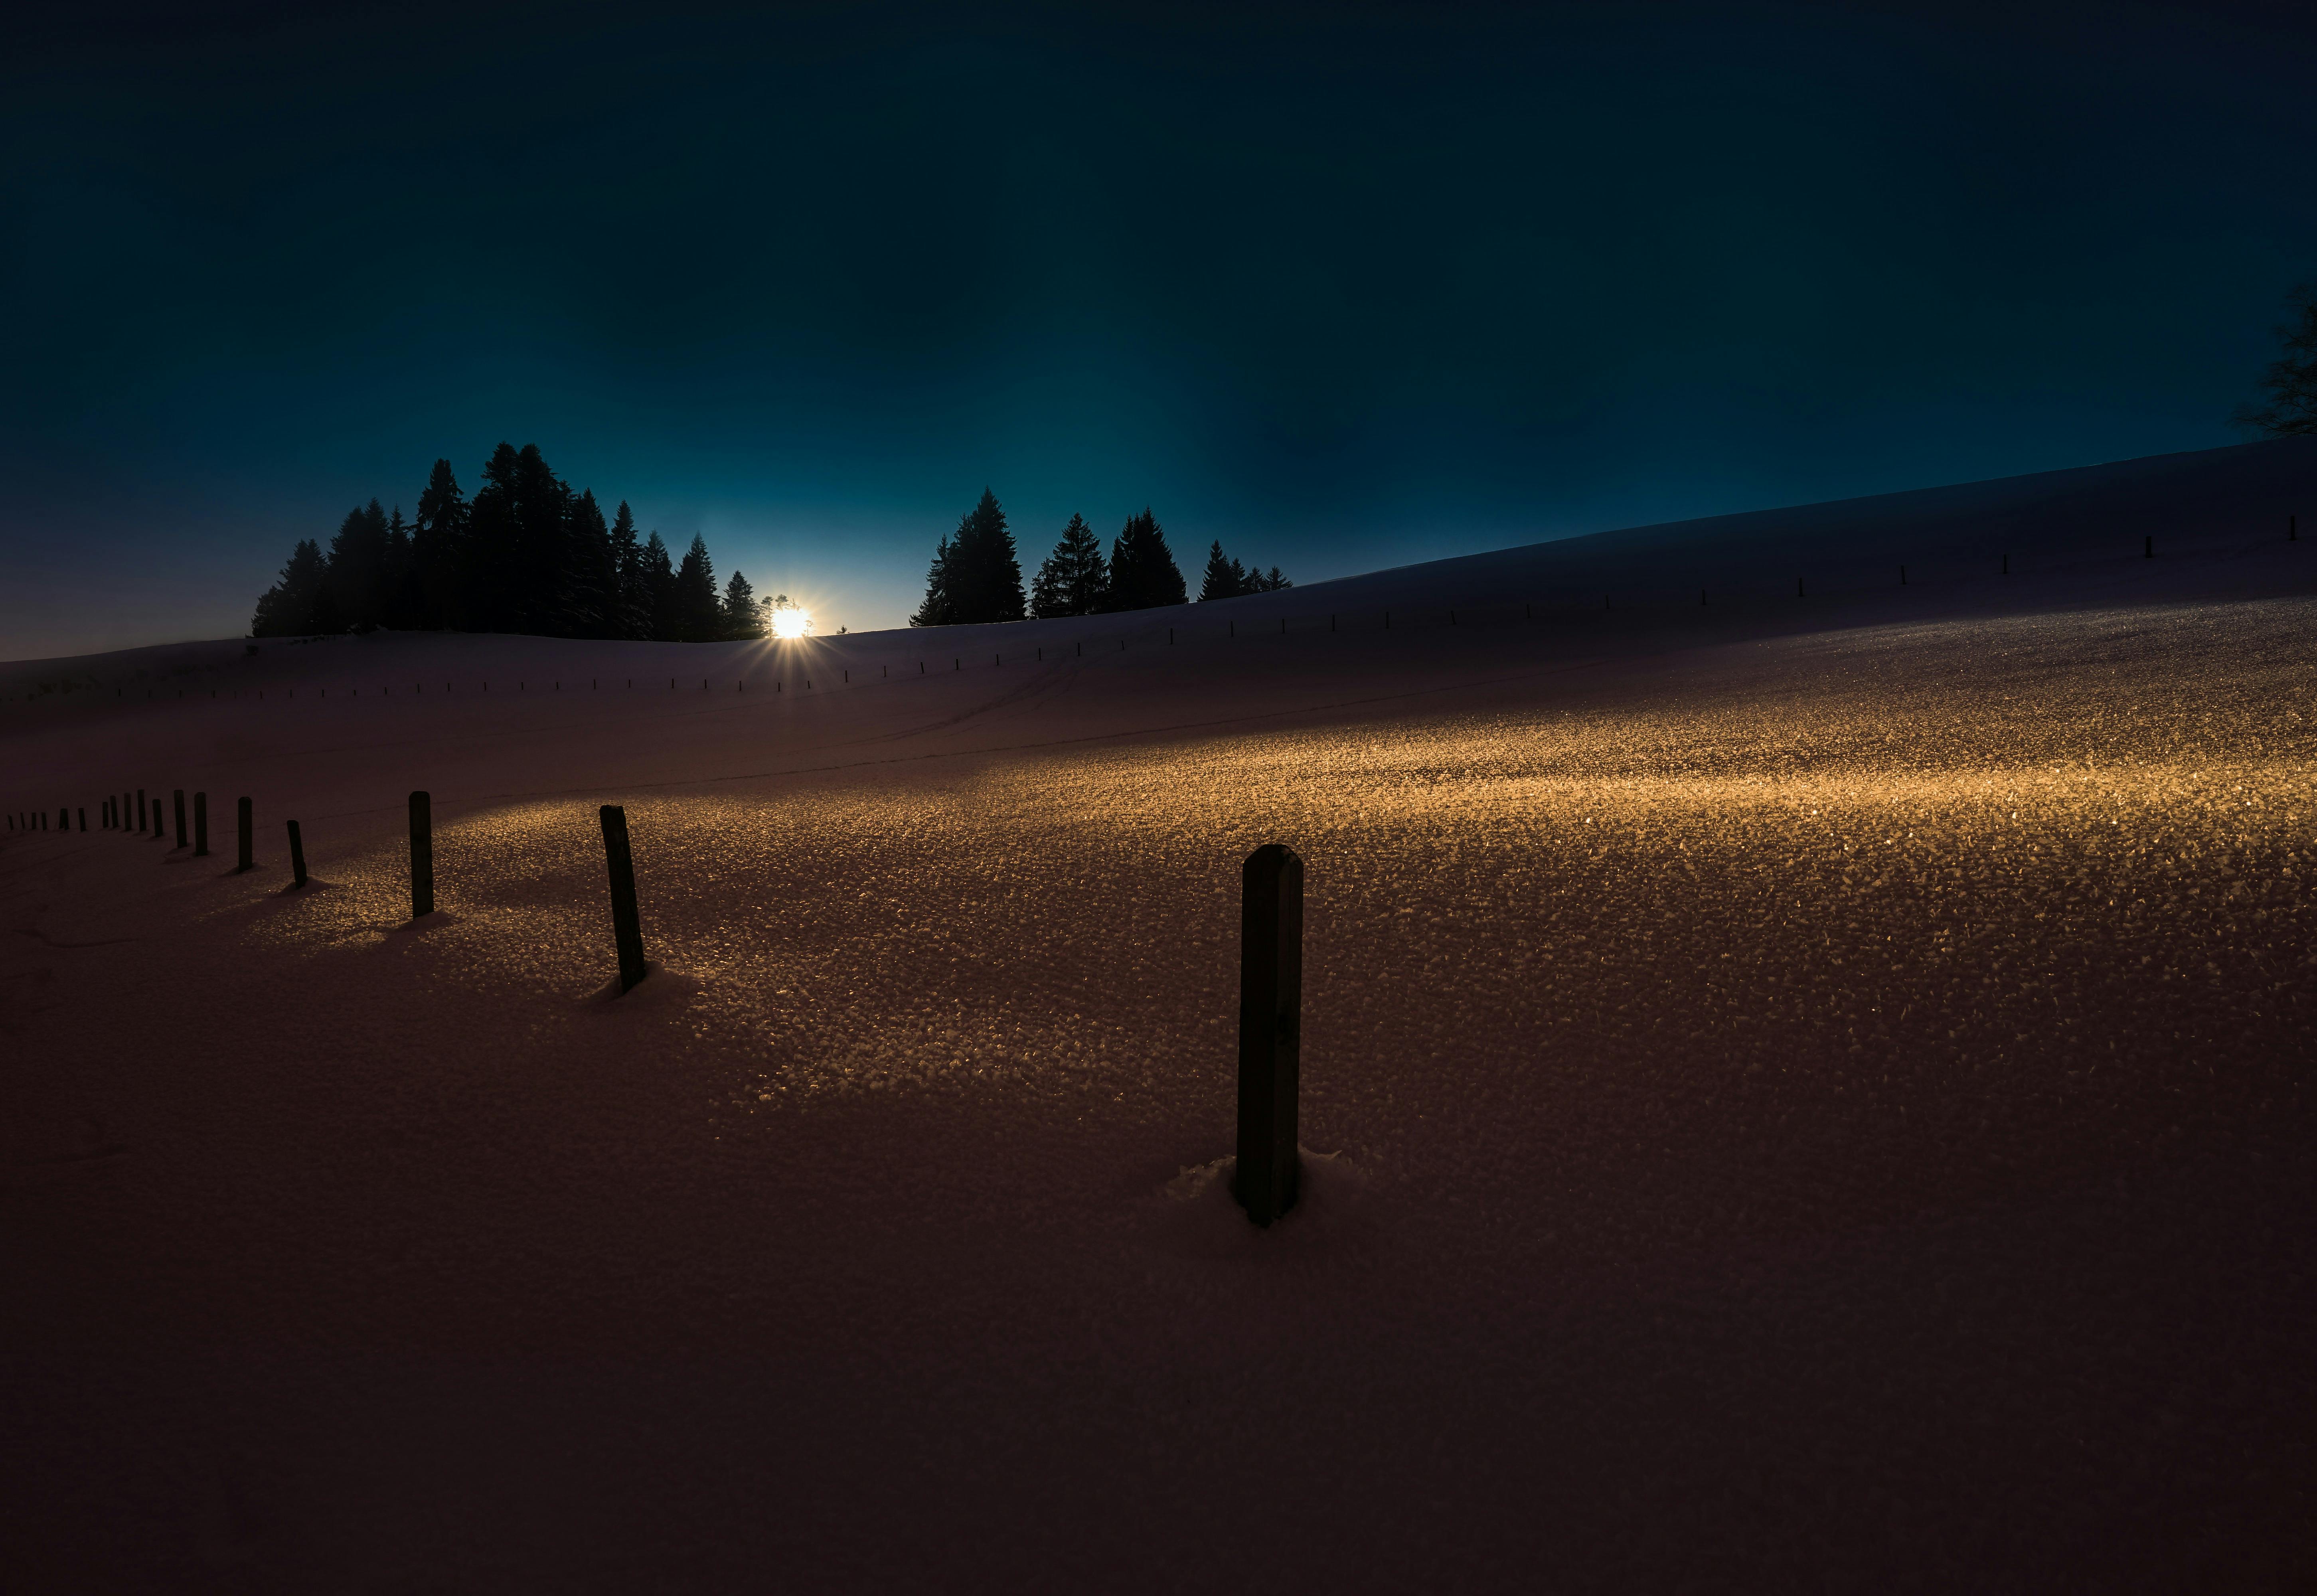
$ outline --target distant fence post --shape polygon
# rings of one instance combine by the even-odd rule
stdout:
[[[2152,559],[2152,534],[2144,535],[2143,550],[2143,559]]]
[[[208,815],[205,791],[194,794],[194,856],[208,856]]]
[[[84,833],[87,830],[86,816],[85,807],[76,807],[77,829]]]
[[[1303,871],[1301,857],[1281,844],[1266,844],[1248,856],[1243,866],[1241,988],[1239,1024],[1239,1110],[1233,1194],[1257,1226],[1267,1226],[1293,1207],[1299,1193],[1298,1109]]]
[[[644,980],[648,973],[640,938],[640,920],[630,840],[622,805],[603,805],[598,811],[606,853],[621,992],[624,994]]]
[[[430,794],[424,791],[413,791],[408,799],[412,919],[416,919],[433,912],[434,906]]]
[[[237,799],[237,848],[238,857],[237,873],[246,873],[254,868],[253,805],[251,798],[244,796]]]
[[[300,824],[296,820],[290,820],[286,824],[293,875],[293,886],[302,887],[307,883],[308,876]]]
[[[187,846],[187,820],[184,792],[181,789],[173,790],[176,847],[183,848]]]

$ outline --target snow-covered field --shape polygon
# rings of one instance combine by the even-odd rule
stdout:
[[[302,644],[217,643],[0,668],[0,806],[86,806],[90,831],[10,836],[0,856],[0,1555],[17,1590],[1308,1589],[2293,1588],[2312,1572],[2310,1311],[2317,537],[2283,541],[2317,453],[2296,444],[1792,514],[1797,526],[1616,533],[1172,613],[742,648],[386,635]],[[1261,1234],[1230,1204],[1238,865],[1267,839],[1307,860],[1302,1206]],[[597,804],[628,806],[652,978],[616,1000]],[[206,790],[214,857],[95,828],[104,793]],[[438,914],[409,923],[401,834],[408,790],[434,794]],[[233,800],[256,803],[259,870],[231,874]],[[316,880],[291,892],[281,822],[297,818]]]

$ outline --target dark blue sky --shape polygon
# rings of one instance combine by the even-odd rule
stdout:
[[[478,5],[80,11],[0,35],[0,261],[10,313],[0,324],[0,653],[19,657],[237,632],[289,548],[373,494],[408,508],[438,454],[470,487],[493,444],[537,442],[561,474],[680,542],[702,531],[719,560],[855,629],[898,623],[917,598],[933,542],[991,485],[1033,565],[1073,510],[1106,533],[1147,502],[1188,564],[1209,540],[1302,579],[1612,526],[2214,445],[2268,358],[2286,289],[2317,272],[2311,28],[2289,6],[1021,7],[973,19],[895,6],[580,10]]]

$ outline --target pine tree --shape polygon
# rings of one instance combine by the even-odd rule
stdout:
[[[327,558],[326,588],[328,613],[338,627],[367,632],[378,626],[385,598],[384,585],[388,530],[386,513],[375,498],[366,506],[350,511],[334,537]]]
[[[765,631],[765,617],[754,595],[752,586],[737,568],[727,584],[720,608],[721,635],[731,641],[762,639]]]
[[[535,444],[528,444],[518,453],[514,478],[514,525],[516,545],[512,596],[513,630],[534,635],[585,635],[586,616],[570,608],[582,598],[574,582],[575,568],[571,547],[572,494],[554,474]]]
[[[716,641],[720,632],[721,615],[711,562],[703,539],[696,533],[676,572],[675,584],[678,641]]]
[[[682,634],[675,572],[669,550],[657,530],[649,534],[640,560],[649,625],[646,636],[658,641],[678,641]]]
[[[996,623],[1024,619],[1024,607],[1018,553],[1001,506],[987,487],[976,507],[962,517],[955,533],[939,545],[929,577],[926,600],[912,621],[912,625]]]
[[[2270,397],[2267,405],[2241,405],[2231,418],[2234,425],[2259,430],[2271,435],[2317,435],[2317,281],[2296,287],[2287,300],[2299,312],[2298,321],[2276,328],[2285,354],[2268,367],[2260,382]]]
[[[412,537],[412,560],[419,596],[420,624],[432,627],[468,626],[466,553],[467,507],[449,461],[439,458],[434,463],[426,489],[420,494]]]
[[[388,525],[381,584],[385,596],[381,607],[380,624],[399,630],[415,630],[420,626],[423,611],[414,560],[411,533],[398,504],[391,512]]]
[[[519,508],[521,465],[517,453],[510,444],[502,441],[484,466],[481,483],[467,513],[469,560],[463,571],[467,627],[482,632],[514,632],[523,630],[523,588],[534,573],[525,570]]]
[[[273,637],[311,635],[318,630],[314,624],[317,605],[323,597],[327,568],[317,542],[309,539],[298,542],[276,584],[259,597],[252,623],[252,637]]]
[[[1185,583],[1165,540],[1162,529],[1146,506],[1146,510],[1128,520],[1114,544],[1110,565],[1107,608],[1114,612],[1186,603]]]
[[[1245,572],[1238,560],[1225,559],[1219,540],[1211,542],[1210,555],[1205,569],[1199,599],[1202,603],[1238,596],[1247,591]]]
[[[1282,590],[1292,587],[1293,583],[1283,576],[1280,567],[1274,565],[1266,574],[1249,574],[1249,592],[1266,592]]]
[[[563,577],[559,603],[564,635],[594,638],[621,637],[617,587],[611,537],[591,489],[570,501],[563,551]]]
[[[650,635],[650,602],[642,563],[643,551],[639,543],[630,507],[623,499],[618,507],[610,533],[610,548],[615,598],[616,637],[639,640]]]
[[[1080,515],[1073,514],[1053,551],[1043,561],[1032,587],[1030,614],[1036,618],[1091,614],[1102,610],[1107,586],[1107,569],[1099,540]]]

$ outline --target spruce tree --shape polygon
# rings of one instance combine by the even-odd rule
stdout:
[[[298,541],[275,585],[260,596],[251,625],[252,637],[309,636],[318,630],[314,623],[318,605],[322,598],[327,569],[318,542],[309,539]]]
[[[419,595],[410,529],[398,504],[390,514],[388,524],[381,586],[385,596],[381,607],[380,624],[399,630],[415,630],[420,626],[423,606]]]
[[[617,509],[609,537],[614,595],[614,617],[618,630],[612,635],[630,640],[650,636],[650,604],[642,565],[643,551],[638,541],[630,507],[623,499]]]
[[[431,627],[468,627],[466,560],[467,507],[448,459],[436,460],[425,489],[420,494],[412,536],[412,560],[419,597],[420,624]]]
[[[1240,596],[1247,590],[1245,572],[1237,560],[1225,559],[1219,540],[1212,542],[1199,597],[1200,602],[1210,602]]]
[[[1107,569],[1099,540],[1081,515],[1073,514],[1052,552],[1043,560],[1032,588],[1030,614],[1036,618],[1091,614],[1102,610],[1107,586]]]
[[[703,539],[696,533],[676,572],[675,586],[679,641],[716,641],[720,633],[722,619],[711,562]]]
[[[563,554],[563,578],[560,605],[565,635],[592,638],[615,638],[622,635],[618,614],[619,605],[611,536],[591,489],[570,501]]]
[[[513,632],[523,630],[524,587],[536,573],[525,570],[519,505],[521,468],[516,450],[503,441],[484,466],[480,484],[467,514],[469,558],[464,573],[466,626],[473,631]]]
[[[999,623],[1022,620],[1025,613],[1019,557],[1002,507],[988,487],[974,508],[962,522],[953,552],[953,563],[958,550],[966,551],[965,580],[953,583],[960,622],[969,623]]]
[[[588,617],[576,607],[585,600],[577,582],[571,533],[573,495],[554,474],[535,444],[528,444],[518,453],[514,476],[514,525],[516,541],[513,595],[513,629],[533,635],[585,635]]]
[[[1024,606],[1018,553],[1001,506],[987,487],[978,504],[962,518],[956,532],[940,544],[929,576],[926,600],[911,622],[916,625],[975,623],[1015,621],[1024,617]]]
[[[334,539],[328,554],[326,584],[327,612],[336,628],[367,632],[378,626],[384,605],[388,532],[387,516],[380,503],[376,498],[349,512]]]
[[[1259,592],[1277,591],[1292,587],[1293,583],[1283,575],[1280,568],[1275,564],[1266,574],[1250,574],[1248,580],[1249,591]]]
[[[737,568],[727,584],[721,605],[721,636],[729,641],[748,641],[763,638],[765,631],[765,614],[755,597],[752,586]]]
[[[1110,565],[1107,608],[1114,612],[1186,603],[1185,583],[1150,509],[1130,518],[1114,543]]]
[[[650,533],[640,560],[649,625],[646,635],[656,641],[678,641],[682,634],[675,572],[669,551],[658,531]]]

